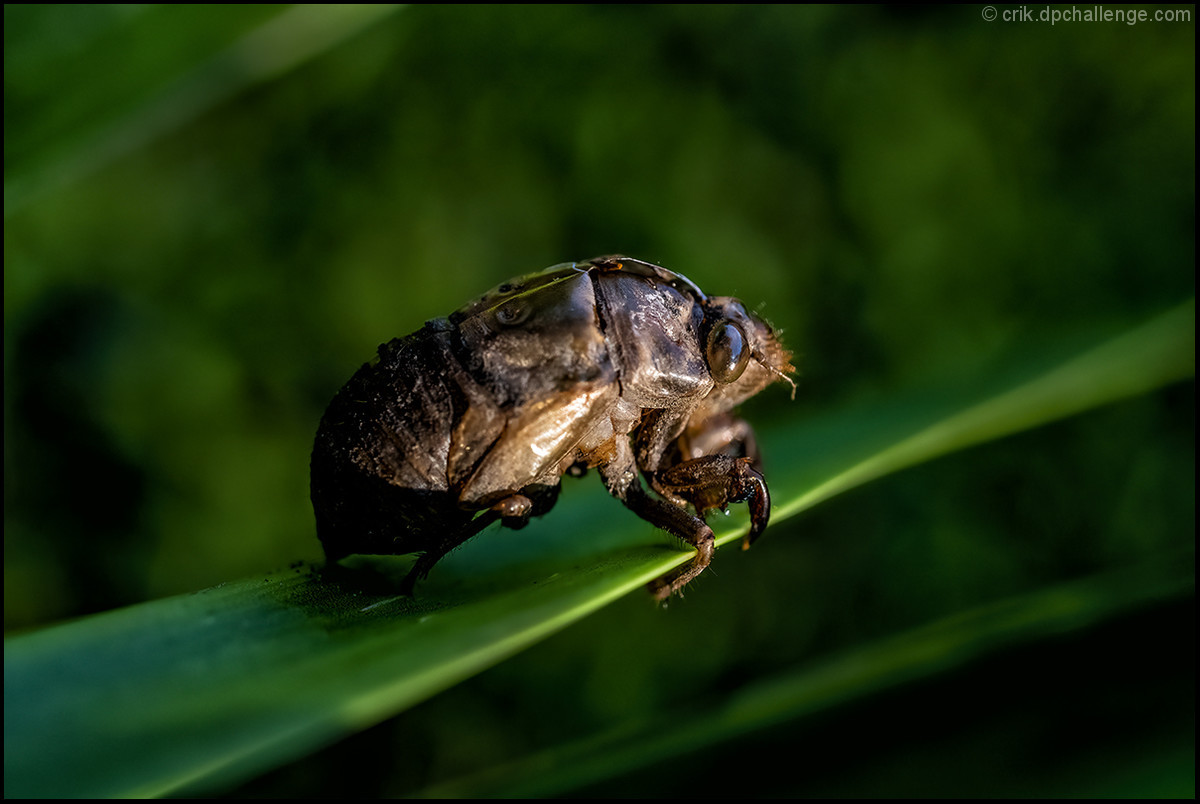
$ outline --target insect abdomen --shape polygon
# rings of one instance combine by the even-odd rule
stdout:
[[[457,424],[468,407],[466,393],[454,377],[462,372],[447,371],[447,366],[459,366],[450,348],[450,335],[432,323],[416,333],[381,346],[377,362],[363,366],[333,400],[321,421],[313,451],[311,489],[319,536],[331,561],[349,554],[403,553],[424,548],[430,534],[469,520],[473,513],[458,509],[452,485],[452,443]]]

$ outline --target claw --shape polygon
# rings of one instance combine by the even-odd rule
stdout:
[[[659,473],[654,479],[654,487],[660,494],[690,503],[701,517],[708,510],[718,509],[725,510],[729,503],[747,502],[751,518],[751,528],[743,542],[743,549],[748,549],[765,529],[769,521],[771,503],[768,488],[762,473],[756,469],[752,457],[735,458],[725,455],[710,455],[690,460]]]
[[[747,550],[767,527],[769,521],[771,504],[769,491],[763,475],[753,467],[751,458],[742,458],[737,460],[737,465],[731,485],[732,492],[731,501],[738,502],[748,501],[748,506],[751,517],[751,528],[742,542],[742,549]]]

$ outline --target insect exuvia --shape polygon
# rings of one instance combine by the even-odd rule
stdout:
[[[378,359],[358,370],[331,402],[320,423],[311,460],[311,494],[320,538],[330,564],[352,554],[421,554],[401,586],[408,594],[442,557],[495,521],[515,530],[553,509],[563,476],[596,468],[609,492],[640,517],[677,536],[697,551],[691,561],[650,584],[651,593],[663,600],[700,574],[712,560],[714,533],[703,519],[707,511],[747,501],[753,524],[742,545],[745,550],[767,526],[771,502],[751,428],[731,410],[775,381],[791,382],[790,356],[771,328],[732,297],[708,297],[686,277],[649,263],[617,255],[561,265],[505,282],[446,317],[432,320],[417,332],[379,346]]]

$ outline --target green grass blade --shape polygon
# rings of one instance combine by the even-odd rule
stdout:
[[[851,650],[787,674],[750,683],[724,701],[708,705],[697,715],[694,708],[632,724],[458,781],[422,791],[420,798],[539,798],[559,796],[709,747],[732,741],[743,735],[826,710],[889,688],[956,669],[980,657],[1010,647],[1085,628],[1110,618],[1194,592],[1193,555],[1171,554],[1146,563],[979,606]]]
[[[824,448],[815,444],[809,450],[795,449],[780,458],[787,463],[780,473],[785,482],[777,488],[773,518],[786,518],[869,481],[931,459],[1149,391],[1195,374],[1195,315],[1194,298],[1123,335],[1106,342],[1050,370],[954,412],[935,411],[926,423],[918,416],[890,417],[887,410],[866,418],[859,413],[849,414],[853,422],[834,421],[823,428],[822,445],[862,425],[863,418],[889,420],[893,424],[875,427],[875,439],[859,439],[859,445],[868,448],[861,460],[826,472],[822,478],[798,489],[791,482],[811,473],[798,462],[820,454]],[[726,533],[717,542],[725,544],[739,537],[739,533]]]
[[[300,569],[115,611],[5,640],[5,793],[12,797],[150,796],[252,775],[383,719],[511,655],[651,580],[688,557],[648,527],[595,511],[614,511],[612,501],[594,493],[564,502],[553,516],[518,535],[499,531],[475,540],[440,566],[415,600],[338,586]],[[808,422],[780,435],[791,457],[771,475],[780,519],[856,485],[932,457],[1157,387],[1194,373],[1194,303],[1189,304],[1033,379],[948,412],[944,399],[913,414],[884,406],[843,415],[835,422]]]

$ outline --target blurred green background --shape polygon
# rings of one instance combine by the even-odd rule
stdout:
[[[993,365],[1037,365],[1195,295],[1195,27],[1189,22],[1022,24],[984,21],[981,9],[751,6],[563,7],[5,6],[5,625],[17,629],[213,585],[320,556],[307,497],[308,452],[323,406],[376,347],[505,279],[555,263],[619,251],[665,265],[713,293],[737,295],[782,329],[802,371],[797,395],[766,393],[750,407],[770,466],[772,427],[911,389],[935,389]],[[1190,382],[887,478],[773,530],[751,554],[721,554],[710,577],[664,611],[631,597],[514,659],[384,724],[237,791],[247,795],[402,794],[623,723],[696,711],[740,683],[979,604],[1190,546],[1194,531],[1194,385]],[[587,793],[630,794],[930,795],[1187,794],[1193,791],[1193,616],[1186,600],[874,699]],[[602,493],[593,477],[565,493]]]

